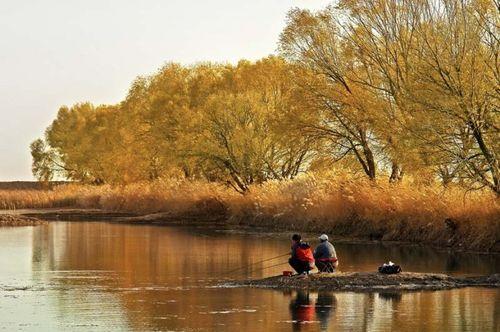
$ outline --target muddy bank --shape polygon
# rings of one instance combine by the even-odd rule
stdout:
[[[124,212],[108,211],[97,209],[39,209],[35,210],[21,210],[17,211],[17,214],[26,217],[39,219],[49,221],[112,221],[130,217],[135,217],[136,214]]]
[[[49,221],[105,221],[132,224],[146,224],[169,225],[194,225],[198,224],[221,225],[226,225],[230,224],[225,216],[218,213],[210,214],[193,212],[182,214],[182,215],[165,212],[142,215],[126,212],[109,211],[97,209],[78,209],[67,208],[63,209],[40,209],[32,210],[28,209],[13,211],[18,215]]]
[[[237,287],[272,288],[275,289],[299,289],[320,290],[343,291],[380,291],[384,290],[395,291],[438,290],[468,287],[487,287],[496,288],[500,287],[500,274],[495,274],[488,276],[461,277],[442,274],[404,272],[393,275],[387,275],[375,272],[374,273],[366,272],[337,272],[333,274],[312,274],[306,278],[298,276],[287,277],[283,276],[276,276],[263,279],[238,281],[227,283],[220,286]]]
[[[44,224],[48,223],[47,222],[36,218],[19,215],[11,214],[0,214],[0,227],[4,227],[25,226],[34,226]]]

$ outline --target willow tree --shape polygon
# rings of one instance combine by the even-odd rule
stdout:
[[[63,166],[57,162],[58,157],[55,151],[49,146],[45,140],[40,138],[33,141],[30,145],[30,150],[32,158],[32,172],[35,177],[38,181],[46,183],[54,179],[58,172],[64,171]]]
[[[102,183],[113,172],[114,158],[114,149],[112,145],[114,141],[111,137],[114,133],[110,125],[117,107],[105,106],[96,107],[88,103],[77,104],[72,107],[60,107],[57,117],[46,131],[46,142],[58,157],[67,178],[75,180],[96,183]]]
[[[301,89],[295,83],[293,78],[297,73],[293,65],[289,64],[281,57],[271,56],[252,63],[248,61],[241,61],[235,69],[237,91],[252,91],[258,95],[259,102],[265,104],[268,124],[271,131],[266,135],[273,143],[269,148],[264,158],[266,179],[291,179],[307,169],[309,163],[317,151],[317,147],[311,139],[303,134],[296,126],[297,120],[305,111],[311,107]]]
[[[192,145],[186,145],[186,154],[192,157],[200,167],[204,176],[211,180],[224,181],[241,193],[246,192],[251,184],[263,182],[270,179],[290,179],[305,170],[312,155],[313,148],[301,134],[291,132],[289,125],[303,104],[298,98],[298,92],[291,83],[290,77],[293,73],[288,65],[282,58],[270,57],[254,63],[242,60],[236,67],[226,66],[219,68],[217,76],[212,70],[210,78],[202,80],[197,76],[194,82],[198,88],[200,81],[212,87],[218,87],[203,98],[203,103],[197,102],[193,108],[196,113],[196,121],[189,130]]]
[[[302,122],[304,133],[321,140],[330,142],[333,148],[332,153],[335,159],[339,160],[349,155],[353,155],[365,173],[373,181],[377,175],[377,166],[376,153],[381,147],[380,136],[376,131],[375,120],[380,111],[381,104],[379,100],[351,77],[364,74],[340,32],[340,27],[327,10],[315,13],[305,10],[296,9],[289,13],[287,26],[281,36],[280,47],[282,54],[293,63],[306,70],[296,79],[311,100],[310,114]]]
[[[433,167],[445,182],[457,180],[474,188],[486,187],[499,192],[498,137],[498,107],[499,85],[498,38],[499,14],[494,1],[425,0],[421,1],[399,0],[364,0],[358,1],[342,0],[337,5],[315,13],[294,9],[289,16],[289,22],[281,37],[281,50],[286,57],[310,72],[316,83],[303,84],[323,107],[324,116],[318,115],[316,125],[311,127],[312,131],[336,138],[341,138],[338,150],[340,157],[352,153],[365,157],[358,159],[368,176],[373,177],[367,170],[369,151],[376,151],[381,160],[388,159],[392,162],[391,180],[401,174],[401,167],[417,169],[423,165]],[[370,132],[368,144],[364,143],[358,132]],[[381,148],[373,150],[373,143]]]
[[[488,187],[500,195],[500,171],[498,157],[500,150],[499,120],[498,113],[500,91],[499,38],[499,19],[498,10],[492,1],[442,1],[424,2],[419,6],[420,18],[418,28],[419,48],[415,48],[416,56],[420,61],[414,70],[414,82],[409,93],[414,102],[421,107],[427,121],[423,127],[440,149],[462,166],[467,181],[474,187]]]
[[[418,144],[418,149],[423,159],[436,167],[445,184],[455,178],[474,187],[487,186],[497,193],[499,189],[498,150],[498,86],[499,80],[498,53],[498,9],[493,1],[462,1],[452,0],[430,1],[388,0],[368,1],[341,1],[341,8],[346,11],[348,22],[345,26],[346,36],[351,44],[355,46],[357,58],[372,64],[383,77],[384,85],[374,87],[367,84],[368,88],[377,88],[387,93],[401,112],[398,119]]]
[[[188,77],[190,70],[177,64],[169,63],[152,76],[138,78],[133,84],[125,100],[120,106],[119,120],[123,125],[121,130],[126,141],[126,154],[121,158],[133,162],[132,168],[138,169],[132,181],[149,180],[154,180],[164,176],[171,176],[177,172],[181,166],[179,159],[177,143],[180,139],[181,127],[188,125],[184,122],[189,121]]]

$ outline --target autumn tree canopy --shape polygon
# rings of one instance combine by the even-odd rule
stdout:
[[[62,108],[42,138],[31,144],[34,174],[41,180],[50,180],[56,173],[70,179],[92,183],[127,183],[167,177],[179,177],[222,182],[244,194],[251,185],[270,180],[290,179],[303,172],[335,168],[364,176],[373,181],[383,179],[396,183],[407,177],[429,181],[439,180],[445,185],[455,183],[474,189],[486,187],[500,194],[500,174],[498,156],[500,152],[498,105],[500,88],[499,43],[499,3],[489,0],[363,0],[359,1],[341,0],[318,12],[298,9],[291,10],[279,41],[279,56],[272,56],[253,62],[242,60],[237,65],[204,63],[191,66],[168,64],[152,76],[135,79],[124,101],[116,105],[95,106],[87,102]]]

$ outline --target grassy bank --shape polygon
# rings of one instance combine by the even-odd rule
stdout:
[[[166,211],[174,217],[220,215],[232,223],[272,227],[276,229],[333,233],[337,235],[372,239],[405,241],[452,247],[465,250],[500,251],[500,200],[488,191],[466,193],[459,188],[449,188],[445,190],[437,186],[416,186],[409,183],[397,184],[380,183],[374,184],[368,181],[337,177],[331,177],[319,179],[309,174],[291,181],[270,182],[252,187],[249,194],[243,196],[220,185],[202,182],[166,181],[147,184],[136,184],[120,187],[102,186],[96,187],[72,185],[61,186],[49,191],[0,191],[0,207],[7,209],[58,207],[98,208],[110,210],[146,214]]]

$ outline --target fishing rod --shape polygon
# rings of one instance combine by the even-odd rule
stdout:
[[[283,254],[270,258],[266,259],[256,262],[240,267],[236,269],[231,270],[225,273],[225,275],[229,275],[233,273],[244,269],[255,265],[273,260],[279,258],[290,255],[290,252],[286,252],[288,253]]]
[[[222,275],[227,276],[228,276],[236,272],[244,272],[240,270],[262,263],[270,261],[279,258],[290,255],[290,251],[286,253],[270,258],[255,262],[229,271],[228,271]],[[253,272],[258,271],[269,268],[281,265],[287,264],[289,262],[285,262],[283,263],[277,264],[267,267],[258,270],[250,271]]]
[[[280,263],[269,266],[255,270],[251,271],[252,272],[257,272],[267,269],[279,266],[286,264],[288,264],[288,262],[284,262]]]
[[[254,270],[249,271],[252,273],[258,272],[271,268],[283,265],[288,264],[288,262],[283,262],[279,263],[268,266]]]

